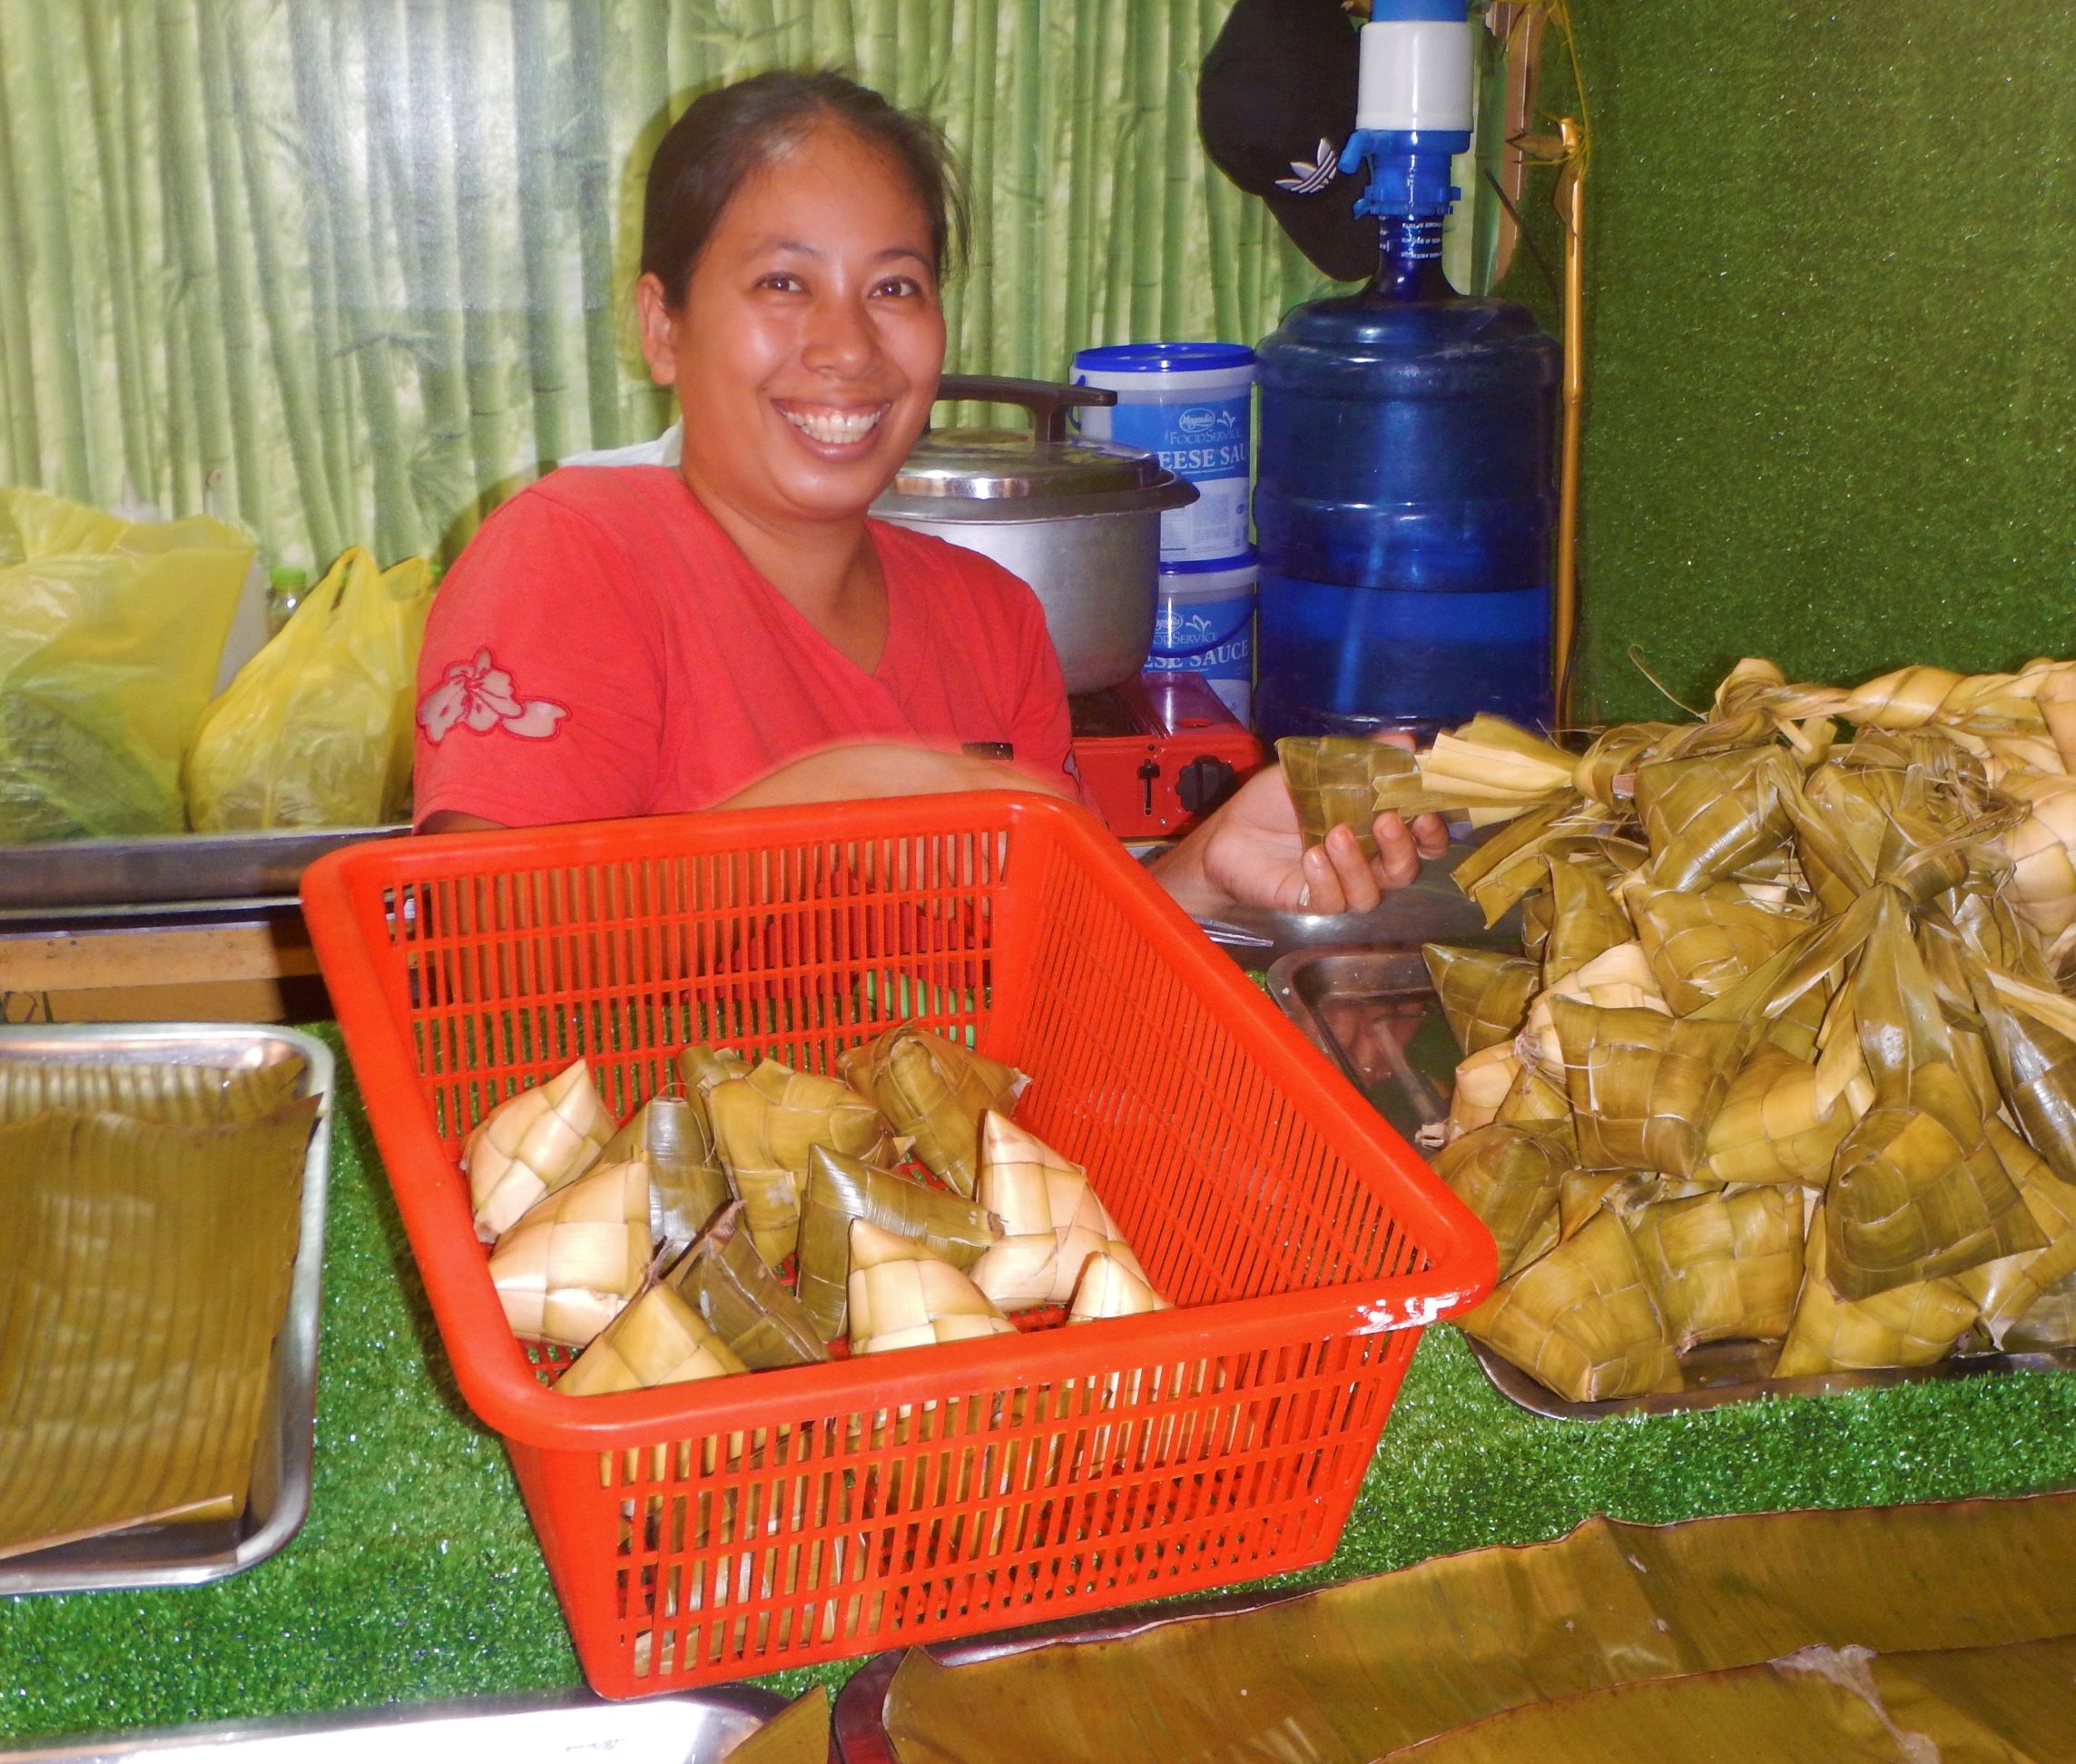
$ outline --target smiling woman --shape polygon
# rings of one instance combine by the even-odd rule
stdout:
[[[637,306],[644,355],[655,381],[674,388],[684,424],[680,467],[566,466],[512,498],[480,529],[441,587],[420,665],[415,794],[423,831],[597,819],[707,808],[1031,785],[1072,795],[1065,687],[1038,602],[1026,585],[981,556],[867,517],[927,425],[946,349],[940,287],[962,203],[942,143],[931,126],[837,74],[772,73],[717,90],[695,102],[660,143],[649,176]],[[1203,912],[1236,900],[1329,911],[1373,905],[1382,889],[1408,881],[1441,833],[1380,820],[1376,861],[1346,842],[1304,852],[1279,774],[1255,780],[1156,872],[1184,903]]]

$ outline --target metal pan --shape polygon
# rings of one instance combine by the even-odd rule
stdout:
[[[172,902],[294,900],[303,870],[320,855],[344,845],[405,833],[407,827],[338,830],[275,830],[231,833],[66,841],[0,847],[0,916],[49,916],[71,911]]]
[[[1300,951],[1275,961],[1267,973],[1270,992],[1285,1013],[1407,1138],[1445,1118],[1458,1052],[1417,951],[1328,948]],[[1816,1394],[1901,1384],[2021,1371],[2076,1369],[2076,1350],[2008,1354],[1991,1352],[1953,1355],[1926,1367],[1831,1373],[1782,1381],[1766,1375],[1778,1347],[1770,1344],[1735,1342],[1705,1345],[1679,1358],[1687,1387],[1677,1393],[1581,1403],[1569,1402],[1480,1343],[1470,1344],[1493,1385],[1516,1404],[1539,1414],[1571,1420],[1598,1420],[1618,1414],[1680,1413],[1774,1395]]]
[[[453,1764],[453,1760],[496,1759],[501,1764],[550,1764],[609,1758],[616,1764],[714,1764],[782,1710],[785,1699],[748,1686],[611,1704],[581,1690],[397,1707],[347,1717],[200,1724],[74,1741],[30,1750],[0,1751],[0,1764],[19,1760],[73,1760],[74,1764],[117,1764],[203,1753],[230,1764],[352,1764],[378,1755],[388,1764]]]
[[[334,1069],[331,1050],[308,1034],[270,1025],[168,1023],[9,1026],[0,1029],[0,1058],[182,1063],[225,1067],[260,1067],[299,1056],[306,1064],[299,1093],[320,1101],[304,1164],[299,1239],[285,1320],[275,1343],[269,1392],[246,1511],[238,1519],[209,1523],[148,1526],[0,1561],[0,1595],[206,1584],[238,1573],[278,1552],[295,1533],[308,1514],[311,1486],[313,1416]]]

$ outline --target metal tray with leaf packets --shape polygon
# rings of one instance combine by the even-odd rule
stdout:
[[[294,1095],[317,1099],[318,1110],[303,1159],[298,1245],[290,1276],[286,1315],[275,1340],[246,1506],[237,1518],[146,1525],[0,1560],[0,1595],[205,1584],[241,1572],[283,1548],[307,1518],[311,1491],[314,1407],[334,1059],[326,1044],[297,1030],[268,1025],[203,1022],[41,1025],[0,1027],[0,1059],[188,1065],[237,1069],[262,1068],[296,1059],[303,1062]]]
[[[1458,1051],[1417,949],[1313,948],[1282,956],[1268,969],[1268,988],[1280,1008],[1408,1141],[1446,1119]],[[1569,1402],[1481,1343],[1469,1343],[1492,1385],[1515,1404],[1539,1414],[1574,1420],[1695,1410],[1772,1395],[1816,1394],[1897,1384],[2032,1370],[2076,1369],[2076,1350],[1959,1354],[1923,1367],[1830,1373],[1778,1381],[1766,1376],[1778,1344],[1724,1341],[1692,1349],[1679,1358],[1687,1386],[1682,1391],[1590,1402]]]

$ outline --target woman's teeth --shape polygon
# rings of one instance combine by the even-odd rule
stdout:
[[[843,412],[803,412],[787,409],[782,412],[790,422],[816,440],[827,444],[855,443],[872,430],[884,413],[884,407],[869,410]]]

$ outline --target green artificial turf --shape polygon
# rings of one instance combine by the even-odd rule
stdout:
[[[332,1710],[578,1683],[577,1667],[500,1445],[461,1411],[373,1152],[358,1094],[346,1078],[339,1100],[328,1237],[314,1501],[309,1524],[280,1556],[212,1589],[0,1600],[0,1742],[190,1720]],[[1340,1549],[1328,1565],[1290,1582],[1381,1572],[1444,1551],[1554,1536],[1594,1511],[1648,1522],[1727,1512],[2014,1493],[2076,1484],[2076,1375],[2052,1374],[1943,1382],[1648,1419],[1571,1424],[1527,1416],[1489,1387],[1460,1337],[1444,1327],[1422,1341]],[[815,1680],[840,1685],[852,1662],[777,1674],[764,1682],[790,1692]]]
[[[2076,418],[2076,337],[2057,299],[2076,248],[2076,36],[2055,0],[2014,0],[1993,8],[1841,0],[1823,5],[1590,5],[1573,6],[1595,139],[1588,193],[1588,337],[1580,559],[1584,627],[1578,714],[1611,719],[1673,714],[1629,651],[1689,705],[1698,705],[1739,655],[1769,654],[1795,678],[1849,684],[1911,661],[1975,671],[2076,650],[2076,605],[2068,589],[2076,535],[2068,441]],[[1540,271],[1523,253],[1507,291],[1549,310]],[[1551,53],[1545,113],[1577,109],[1560,54]],[[1540,181],[1528,212],[1546,259],[1557,253]]]

